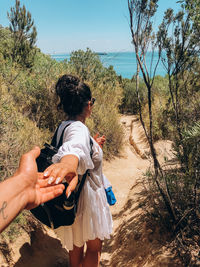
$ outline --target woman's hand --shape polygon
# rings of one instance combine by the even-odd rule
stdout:
[[[62,182],[65,179],[69,185],[68,186],[66,192],[67,197],[69,197],[72,191],[74,191],[78,182],[78,176],[77,172],[78,164],[78,159],[76,156],[72,155],[67,155],[63,157],[59,163],[52,164],[52,165],[47,168],[44,172],[44,177],[47,178],[48,178],[48,184],[58,184]]]
[[[98,133],[93,137],[96,142],[98,143],[101,148],[103,148],[104,142],[105,144],[106,139],[105,135],[104,135],[100,137],[99,138],[99,133]]]

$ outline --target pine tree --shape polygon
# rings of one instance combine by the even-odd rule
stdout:
[[[25,6],[21,7],[20,4],[20,0],[16,0],[15,7],[11,7],[10,12],[7,13],[9,21],[10,21],[10,29],[12,33],[14,41],[14,45],[12,51],[12,58],[14,62],[16,62],[22,66],[22,67],[31,68],[34,62],[34,58],[36,51],[35,45],[36,41],[37,33],[36,28],[34,25],[34,21],[31,16],[30,12],[26,10]]]

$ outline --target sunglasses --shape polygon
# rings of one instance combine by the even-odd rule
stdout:
[[[90,101],[90,105],[93,106],[95,102],[96,99],[92,97]]]

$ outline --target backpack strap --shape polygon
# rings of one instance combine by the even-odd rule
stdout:
[[[56,130],[54,134],[52,139],[51,144],[53,147],[56,147],[56,142],[57,144],[56,140],[57,142],[57,137],[58,129],[60,125],[59,125]]]
[[[76,201],[78,201],[81,191],[85,182],[86,178],[88,174],[89,169],[88,171],[87,169],[81,180],[80,184],[76,193]],[[90,156],[92,160],[93,150],[93,142],[90,136]]]
[[[58,126],[55,132],[51,142],[51,145],[57,148],[58,150],[59,148],[62,144],[63,142],[63,138],[65,130],[71,123],[68,124],[63,128],[59,141],[57,145],[57,138],[58,130],[61,124]]]

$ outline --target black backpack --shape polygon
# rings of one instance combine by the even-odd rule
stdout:
[[[35,208],[30,210],[33,215],[41,222],[49,227],[55,229],[61,226],[73,225],[75,219],[79,197],[88,173],[88,169],[79,183],[77,193],[72,192],[69,198],[66,197],[66,191],[68,184],[64,182],[65,188],[63,193],[59,196],[49,201],[42,204]],[[64,132],[65,130],[70,124],[67,124],[64,128],[61,134],[60,139],[57,146],[56,143],[58,127],[53,137],[52,141],[50,145],[45,143],[43,148],[39,156],[36,160],[39,172],[43,172],[46,168],[52,164],[52,157],[57,153],[60,146],[62,145]],[[91,150],[90,155],[92,158],[92,147],[93,143],[90,137],[90,142]]]

